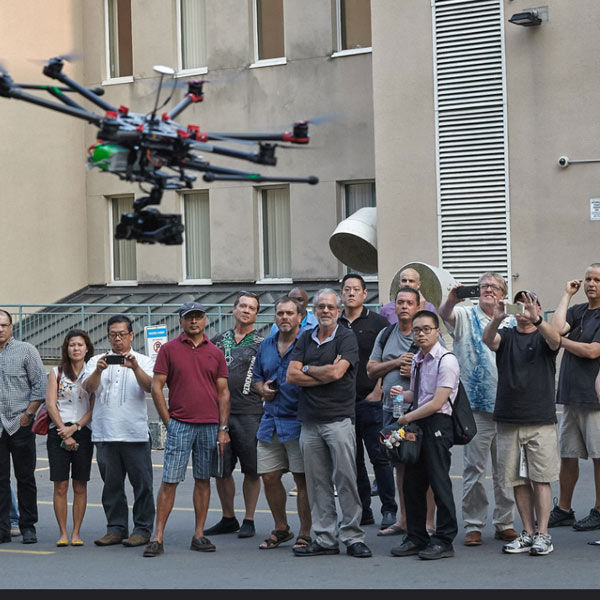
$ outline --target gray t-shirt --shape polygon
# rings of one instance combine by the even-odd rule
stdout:
[[[407,352],[412,344],[413,340],[412,332],[406,336],[400,333],[397,324],[392,331],[383,349],[381,347],[380,341],[385,329],[380,332],[375,341],[374,346],[369,359],[381,362],[392,360]],[[383,410],[389,412],[393,412],[393,402],[390,396],[390,390],[393,385],[401,385],[407,391],[410,387],[410,377],[405,377],[401,375],[399,369],[393,369],[384,376],[382,381],[383,399]]]

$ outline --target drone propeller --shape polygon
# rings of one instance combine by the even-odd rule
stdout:
[[[54,57],[49,58],[51,59],[46,59],[28,58],[29,62],[32,62],[38,64],[46,64],[50,61],[54,61],[55,60],[71,62],[77,61],[82,59],[83,57],[82,53],[73,51],[73,52],[67,54],[61,55]]]

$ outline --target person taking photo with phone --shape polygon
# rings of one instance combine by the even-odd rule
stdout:
[[[67,494],[69,486],[69,476],[72,476],[73,498],[73,526],[70,542],[72,546],[84,546],[80,534],[80,529],[85,514],[87,501],[87,483],[90,477],[93,448],[89,424],[91,419],[94,395],[90,395],[81,385],[86,373],[85,364],[93,356],[94,348],[87,332],[80,329],[73,329],[67,333],[62,345],[60,363],[49,372],[46,390],[46,405],[51,422],[47,436],[47,449],[50,471],[50,480],[54,483],[53,506],[60,532],[56,546],[63,547],[70,545],[67,529]]]

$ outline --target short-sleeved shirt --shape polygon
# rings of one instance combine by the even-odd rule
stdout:
[[[240,342],[236,343],[233,330],[228,330],[212,338],[212,342],[223,352],[229,372],[228,384],[231,404],[230,414],[263,414],[263,403],[260,395],[253,390],[252,385],[253,368],[259,346],[264,338],[255,330],[248,333]]]
[[[339,323],[346,328],[351,329],[356,336],[359,349],[359,360],[357,369],[356,386],[356,402],[362,402],[373,390],[378,380],[369,379],[367,372],[366,366],[370,356],[375,340],[380,332],[388,326],[389,324],[384,317],[364,307],[361,313],[352,323],[347,318],[343,312],[339,319]]]
[[[257,439],[269,443],[273,437],[273,433],[277,433],[278,439],[282,442],[298,439],[300,435],[301,425],[297,418],[298,402],[300,386],[286,382],[286,375],[292,351],[301,333],[287,349],[283,356],[279,355],[278,346],[279,330],[273,335],[267,337],[259,347],[254,365],[253,381],[259,381],[263,382],[277,380],[279,384],[279,388],[273,400],[264,402],[264,411],[257,434]]]
[[[403,335],[396,324],[390,334],[383,348],[382,349],[381,340],[385,330],[380,332],[375,340],[371,354],[369,359],[379,362],[384,362],[398,358],[399,356],[408,352],[413,343],[413,338],[412,331],[407,335]],[[405,389],[409,389],[410,381],[410,377],[402,376],[399,369],[393,369],[384,375],[382,382],[383,400],[383,407],[386,412],[393,412],[393,402],[390,396],[390,390],[393,385],[400,385]]]
[[[600,368],[600,358],[590,359],[576,356],[565,349],[561,363],[556,403],[568,405],[574,404],[585,405],[591,408],[599,410],[600,406],[595,390],[595,381]],[[587,303],[582,303],[569,308],[566,317],[566,321],[570,326],[570,330],[566,337],[575,342],[587,343],[600,342],[600,308],[590,310]]]
[[[120,364],[111,364],[101,372],[99,385],[95,392],[95,400],[92,415],[92,442],[144,442],[149,440],[146,393],[138,383],[133,370]],[[154,361],[149,357],[131,350],[141,369],[152,378],[153,373]],[[84,382],[95,369],[98,361],[105,354],[100,354],[91,358],[85,366],[86,373]]]
[[[552,350],[538,330],[528,333],[521,333],[515,328],[504,328],[498,332],[500,336],[500,344],[496,354],[498,373],[498,385],[493,420],[501,422],[520,424],[552,424],[557,422],[554,399],[555,393],[556,356],[559,350]]]
[[[332,335],[323,342],[319,342],[317,338],[318,327],[303,332],[296,344],[289,361],[298,361],[305,365],[315,365],[319,366],[332,364],[339,354],[343,360],[348,361],[350,365],[341,379],[330,383],[308,387],[301,387],[298,409],[298,417],[301,422],[316,422],[323,423],[339,421],[348,418],[354,418],[355,412],[355,391],[356,371],[358,360],[358,344],[353,332],[338,325]]]
[[[454,401],[457,395],[460,373],[458,361],[455,356],[451,354],[440,363],[440,359],[449,351],[437,342],[425,355],[422,350],[418,351],[413,360],[411,371],[411,381],[410,388],[414,393],[416,381],[415,375],[418,367],[419,371],[419,384],[417,408],[431,401],[438,387],[446,387],[451,389],[449,400]],[[452,408],[447,400],[436,413],[452,415]]]
[[[224,355],[205,335],[203,341],[197,347],[183,334],[161,346],[157,356],[154,372],[167,376],[166,382],[169,389],[168,408],[170,416],[179,421],[191,423],[219,423],[219,412],[217,379],[229,377]]]
[[[456,319],[455,326],[451,327],[449,323],[445,323],[448,330],[453,339],[453,350],[458,360],[461,371],[461,379],[473,410],[493,413],[495,402],[497,386],[497,371],[495,355],[482,341],[483,331],[491,319],[477,304],[476,306],[454,306],[454,312]],[[512,316],[501,321],[500,328],[513,326],[517,323]]]

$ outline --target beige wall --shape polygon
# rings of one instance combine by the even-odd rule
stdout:
[[[84,131],[85,122],[13,99],[0,98],[0,161],[2,216],[3,282],[1,304],[54,302],[87,284],[87,270]],[[0,21],[1,61],[16,83],[51,83],[41,72],[43,64],[34,63],[30,59],[45,59],[82,48],[82,4],[75,0],[55,0],[51,2],[39,2],[32,0],[5,0],[2,4],[2,17]],[[82,77],[82,62],[74,62],[65,66],[65,73],[75,77]]]

